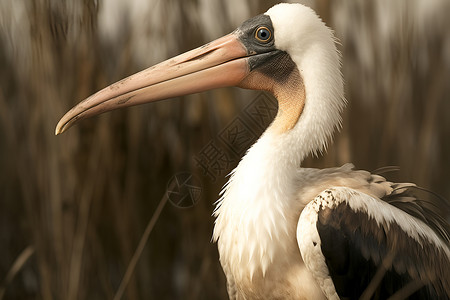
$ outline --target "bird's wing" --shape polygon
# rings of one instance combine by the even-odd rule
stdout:
[[[400,209],[374,196],[348,187],[332,187],[323,191],[310,202],[301,213],[297,228],[297,240],[303,260],[318,282],[328,299],[392,299],[406,299],[450,299],[450,250],[448,240],[444,240],[422,221]]]

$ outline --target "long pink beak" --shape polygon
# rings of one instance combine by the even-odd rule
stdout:
[[[250,72],[247,60],[249,56],[246,49],[236,36],[232,33],[203,46],[180,55],[130,76],[107,87],[87,98],[74,107],[64,115],[58,123],[55,132],[56,136],[65,131],[78,121],[111,110],[146,103],[217,88],[238,85]]]

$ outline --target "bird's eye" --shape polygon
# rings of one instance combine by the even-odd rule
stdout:
[[[271,39],[272,35],[271,31],[266,27],[262,26],[257,29],[255,33],[255,37],[258,41],[263,42],[267,42]]]

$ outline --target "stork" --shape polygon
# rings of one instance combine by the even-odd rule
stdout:
[[[221,263],[227,279],[227,287],[230,299],[388,299],[418,298],[450,299],[450,266],[449,225],[444,219],[424,208],[411,192],[414,185],[389,182],[379,175],[355,169],[349,164],[336,168],[322,169],[302,168],[301,163],[307,155],[323,151],[341,122],[340,115],[346,104],[343,93],[343,81],[340,69],[340,56],[336,48],[333,32],[326,26],[312,9],[299,4],[278,4],[263,14],[247,20],[234,32],[205,45],[158,64],[111,85],[82,101],[63,116],[56,128],[56,134],[64,132],[77,121],[110,110],[174,97],[221,87],[234,86],[271,92],[277,100],[279,109],[275,119],[259,139],[248,151],[234,170],[222,191],[213,214],[216,218],[213,239],[217,242]]]

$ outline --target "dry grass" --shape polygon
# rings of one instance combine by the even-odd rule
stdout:
[[[201,201],[192,208],[182,210],[170,205],[164,207],[124,292],[124,299],[226,299],[225,279],[218,262],[216,246],[210,242],[213,223],[211,212],[224,178],[213,182],[196,166],[195,155],[227,125],[256,93],[240,91],[236,89],[214,91],[167,102],[110,113],[83,123],[61,136],[53,136],[55,124],[64,112],[77,102],[105,85],[163,59],[194,47],[230,31],[246,17],[264,11],[273,1],[241,2],[236,12],[232,10],[234,2],[156,1],[131,9],[134,18],[113,17],[114,31],[103,14],[105,10],[111,10],[115,1],[68,1],[64,4],[54,0],[10,1],[0,3],[0,191],[0,289],[6,299],[113,299],[147,224],[165,193],[168,180],[177,172],[190,171],[202,179],[203,192]],[[406,5],[407,1],[342,1],[338,4],[323,0],[316,3],[317,8],[341,39],[346,83],[346,94],[350,104],[345,116],[344,128],[324,158],[307,160],[307,166],[335,166],[351,160],[360,168],[373,169],[387,165],[401,166],[397,179],[415,182],[450,199],[450,141],[450,100],[450,50],[448,1],[430,1],[428,5]],[[33,256],[28,249],[35,249]]]

